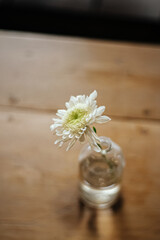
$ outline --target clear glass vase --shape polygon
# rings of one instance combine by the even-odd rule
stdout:
[[[110,206],[115,203],[119,195],[121,187],[121,182],[123,170],[125,163],[122,151],[120,147],[110,139],[106,137],[100,137],[101,145],[102,149],[101,152],[96,152],[92,150],[89,144],[86,144],[82,149],[79,156],[79,171],[80,179],[79,186],[80,196],[82,200],[88,205],[92,207],[99,208],[106,208]]]

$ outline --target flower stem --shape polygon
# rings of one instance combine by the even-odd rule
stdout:
[[[107,163],[110,169],[112,169],[114,167],[114,163],[109,160],[106,156],[106,151],[105,153],[102,151],[101,150],[101,153],[103,157]],[[97,144],[101,149],[102,150],[102,147],[98,142]]]
[[[102,146],[98,143],[97,144],[101,149],[102,151]]]
[[[98,147],[102,148],[101,149],[101,153],[103,157],[104,159],[105,157],[105,160],[107,163],[110,169],[112,169],[114,165],[113,162],[109,161],[109,159],[107,159],[106,155],[106,151],[104,154],[103,151],[102,146],[98,143],[97,142]],[[93,125],[93,129],[96,134],[97,132],[97,131],[95,127]],[[109,150],[107,151],[110,151],[110,147]]]
[[[114,166],[113,162],[112,162],[107,158],[105,154],[102,153],[103,158],[104,158],[108,165],[111,170]]]

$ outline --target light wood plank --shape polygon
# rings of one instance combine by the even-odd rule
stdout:
[[[116,116],[160,119],[160,109],[159,105],[160,99],[160,48],[159,46],[118,43],[90,40],[62,37],[57,37],[33,34],[0,32],[0,105],[9,105],[50,110],[64,107],[64,102],[68,100],[71,95],[84,94],[88,94],[96,88],[99,94],[99,104],[107,105],[107,110],[109,115]]]
[[[160,196],[159,192],[160,186],[160,182],[159,178],[160,172],[159,150],[160,124],[156,122],[134,121],[118,121],[114,120],[107,124],[97,126],[98,133],[110,137],[122,146],[126,160],[126,167],[123,182],[123,205],[118,209],[110,209],[103,211],[95,211],[88,209],[79,203],[77,186],[78,180],[77,172],[78,168],[78,163],[77,159],[80,148],[78,144],[70,152],[66,153],[64,148],[59,149],[52,143],[55,139],[49,130],[52,114],[46,114],[31,112],[8,110],[1,109],[0,114],[0,126],[1,130],[0,139],[0,239],[7,240],[28,240],[32,239],[37,240],[67,240],[74,240],[95,239],[102,240],[106,239],[111,240],[134,239],[149,240],[159,240],[160,234],[160,207],[159,209]]]

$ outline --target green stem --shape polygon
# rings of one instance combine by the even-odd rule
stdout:
[[[105,160],[107,163],[110,169],[112,169],[114,165],[115,164],[107,159],[106,154],[103,154],[101,151],[101,153],[103,157],[104,159],[105,157]],[[96,134],[97,132],[97,131],[95,127],[93,125],[93,129]],[[97,144],[101,149],[102,151],[102,146],[98,143]],[[109,150],[110,150],[110,149],[109,148]]]
[[[107,155],[103,154],[102,155],[107,163],[110,169],[112,169],[114,166],[113,162],[109,161],[106,156]]]
[[[112,169],[114,167],[114,163],[108,160],[106,156],[106,154],[105,154],[101,152],[101,153],[103,157],[107,163],[110,169]],[[98,143],[97,144],[102,150],[102,146]]]

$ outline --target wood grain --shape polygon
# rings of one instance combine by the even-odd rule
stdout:
[[[95,239],[102,240],[106,239],[111,240],[133,239],[140,240],[159,240],[160,236],[160,207],[159,209],[160,196],[159,192],[160,186],[159,176],[160,172],[159,150],[160,124],[156,122],[136,121],[120,121],[114,120],[106,125],[97,128],[99,133],[110,137],[123,147],[126,160],[126,167],[123,182],[123,186],[122,197],[118,205],[113,208],[103,211],[96,211],[86,208],[79,200],[77,187],[78,181],[78,163],[77,159],[80,148],[78,143],[74,149],[67,153],[64,148],[60,150],[52,142],[56,139],[50,132],[49,127],[53,114],[46,114],[16,110],[11,108],[5,109],[1,108],[0,115],[0,125],[1,129],[0,140],[0,239],[5,240],[28,240],[32,239],[37,240],[74,240]]]
[[[107,105],[107,111],[110,116],[117,116],[154,119],[160,119],[160,109],[159,105],[160,99],[160,46],[117,43],[92,40],[79,39],[30,34],[22,34],[0,32],[0,71],[1,75],[0,82],[0,87],[1,91],[0,98],[0,104],[6,106],[10,105],[34,109],[53,110],[64,107],[64,102],[68,100],[70,95],[85,94],[89,94],[92,90],[97,89],[99,96],[98,100],[100,104]]]

